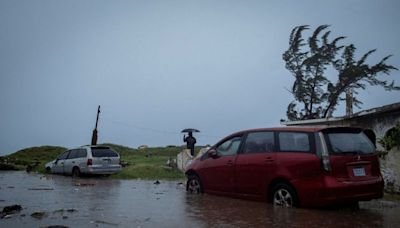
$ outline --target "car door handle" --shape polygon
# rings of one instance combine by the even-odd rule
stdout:
[[[76,162],[74,161],[70,162],[74,164]]]
[[[225,164],[229,165],[233,165],[233,162],[230,160]]]

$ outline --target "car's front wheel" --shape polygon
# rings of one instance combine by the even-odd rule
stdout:
[[[285,183],[280,183],[276,185],[275,185],[272,191],[271,190],[272,195],[271,199],[274,206],[290,207],[294,207],[298,206],[298,201],[296,193],[294,189],[289,185]]]
[[[189,175],[188,178],[187,185],[186,190],[187,188],[187,192],[194,194],[198,194],[203,193],[203,190],[200,178],[196,175]]]

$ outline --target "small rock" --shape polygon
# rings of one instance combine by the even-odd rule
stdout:
[[[37,219],[41,219],[47,215],[46,212],[40,211],[36,212],[35,212],[31,214],[31,216]]]
[[[71,213],[75,212],[79,211],[78,210],[71,208],[72,209],[67,209],[67,212]]]
[[[7,214],[5,215],[12,214],[16,213],[22,210],[22,207],[19,205],[10,205],[12,206],[7,206],[3,208],[2,213]]]
[[[160,182],[161,181],[157,180],[153,183],[156,184],[160,184]]]

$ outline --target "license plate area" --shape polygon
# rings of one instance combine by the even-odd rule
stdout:
[[[356,177],[361,177],[366,176],[366,173],[364,167],[355,167],[357,168],[353,168],[353,175]]]
[[[103,159],[103,165],[110,165],[111,163],[111,159]]]

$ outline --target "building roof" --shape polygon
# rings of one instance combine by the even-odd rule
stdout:
[[[361,111],[348,116],[336,117],[325,118],[315,119],[304,120],[288,121],[284,121],[280,123],[283,125],[288,125],[286,126],[297,125],[303,125],[312,124],[310,125],[319,124],[333,122],[345,120],[370,116],[387,113],[399,113],[400,115],[400,102],[396,103],[395,103],[379,107],[377,107]]]

